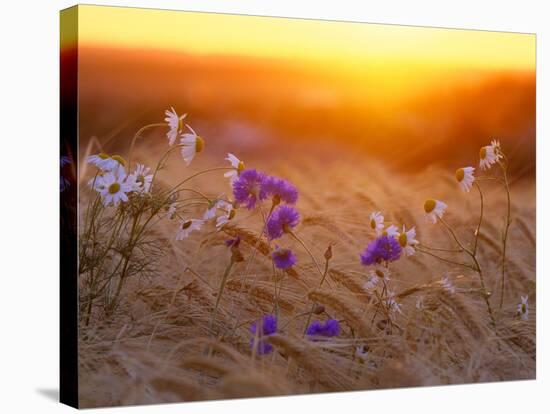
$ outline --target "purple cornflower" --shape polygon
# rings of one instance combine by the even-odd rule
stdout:
[[[296,204],[298,197],[298,192],[295,186],[288,181],[274,176],[267,176],[262,184],[261,193],[261,200],[266,199],[271,197],[275,206],[282,202],[289,204]]]
[[[240,243],[241,239],[239,235],[238,234],[235,238],[229,239],[224,242],[227,247],[238,247]]]
[[[253,334],[253,338],[251,340],[251,346],[252,348],[256,345],[257,352],[261,355],[270,353],[273,349],[272,345],[266,342],[263,337],[272,335],[276,333],[277,329],[277,320],[276,316],[272,315],[264,315],[261,321],[261,325],[258,327],[259,321],[253,323],[250,329],[251,333]],[[254,343],[257,337],[257,341],[255,345]]]
[[[277,208],[268,219],[266,226],[266,232],[270,241],[281,237],[283,233],[288,232],[297,225],[300,219],[299,213],[292,207],[286,205],[282,205]]]
[[[233,183],[233,193],[234,197],[237,202],[245,205],[248,209],[252,209],[256,206],[257,202],[263,200],[261,193],[262,186],[266,175],[254,169],[248,169],[242,171],[237,179]]]
[[[316,336],[331,337],[338,336],[340,332],[340,326],[338,320],[332,319],[328,319],[324,324],[319,321],[313,321],[307,329],[306,334],[309,336]]]
[[[364,252],[360,256],[362,264],[366,266],[380,263],[384,261],[389,262],[399,259],[402,249],[397,239],[390,236],[381,236],[370,242]]]
[[[282,248],[277,247],[271,255],[276,267],[280,269],[287,269],[295,265],[297,261],[296,256],[290,249]]]

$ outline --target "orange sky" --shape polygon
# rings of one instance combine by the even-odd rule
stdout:
[[[371,67],[384,67],[389,63],[406,63],[411,71],[416,66],[439,68],[517,70],[535,70],[535,35],[513,33],[430,28],[262,17],[190,12],[178,12],[162,10],[83,5],[79,6],[79,45],[98,45],[103,46],[174,50],[198,54],[225,54],[258,57],[281,58],[327,64],[335,68],[352,68],[367,64]]]

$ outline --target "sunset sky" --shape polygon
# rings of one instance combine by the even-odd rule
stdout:
[[[483,69],[535,70],[535,35],[498,32],[440,29],[400,26],[246,16],[208,13],[179,12],[149,9],[89,6],[79,6],[79,45],[172,50],[197,54],[230,55],[289,59],[313,62],[330,62],[331,66],[346,67],[364,62],[373,65],[400,62],[425,66]]]

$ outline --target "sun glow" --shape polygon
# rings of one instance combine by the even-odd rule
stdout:
[[[535,70],[535,35],[529,34],[448,29],[439,29],[418,27],[263,17],[191,12],[178,12],[149,9],[89,6],[79,6],[79,45],[171,50],[194,54],[246,56],[316,62],[322,61],[330,64],[331,68],[365,64],[376,66],[404,63],[432,67],[471,68],[506,70]]]

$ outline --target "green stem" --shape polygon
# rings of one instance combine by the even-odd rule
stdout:
[[[511,199],[507,174],[507,168],[503,164],[499,162],[500,165],[503,171],[504,186],[505,186],[507,197],[507,215],[505,229],[503,235],[503,247],[501,269],[502,269],[501,282],[501,287],[500,302],[499,306],[501,310],[503,306],[504,297],[505,279],[506,271],[505,267],[506,263],[506,256],[507,242],[509,227],[511,223]]]
[[[210,321],[209,326],[209,332],[213,334],[213,327],[218,309],[228,276],[235,262],[233,255],[230,261],[223,274],[215,304]]]
[[[474,181],[474,184],[477,189],[479,193],[480,199],[480,213],[478,225],[475,232],[475,237],[474,242],[473,253],[474,257],[476,254],[480,230],[482,223],[484,211],[484,201],[483,194],[480,187],[477,182]]]
[[[137,140],[144,131],[150,128],[164,126],[169,126],[165,123],[153,123],[155,124],[150,124],[145,126],[138,130],[138,132],[136,133],[132,139],[129,149],[128,158],[128,171],[130,171],[131,167],[131,161],[135,144]]]

